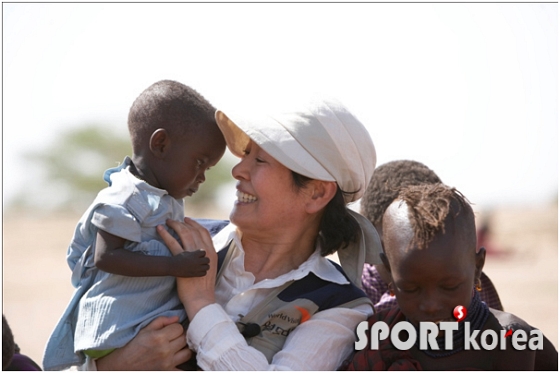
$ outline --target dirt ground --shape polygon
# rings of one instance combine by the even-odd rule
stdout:
[[[62,313],[73,291],[70,281],[70,272],[65,259],[66,249],[79,216],[51,216],[31,218],[25,216],[5,215],[3,222],[3,311],[23,352],[40,364],[45,344],[56,322]],[[516,314],[540,330],[558,347],[558,216],[557,203],[548,207],[528,209],[502,209],[487,215],[491,224],[491,241],[494,247],[487,257],[485,270],[497,288],[506,311]]]

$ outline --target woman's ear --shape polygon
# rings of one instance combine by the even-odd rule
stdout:
[[[316,180],[312,180],[308,185],[309,196],[308,200],[306,204],[306,211],[309,213],[315,213],[323,209],[332,199],[335,195],[337,191],[337,186],[336,182],[332,182]]]
[[[170,143],[170,139],[169,135],[165,129],[159,128],[153,132],[150,138],[150,145],[149,143],[151,153],[157,158],[163,158],[168,150]]]

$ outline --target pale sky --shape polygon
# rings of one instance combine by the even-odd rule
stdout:
[[[160,79],[173,79],[192,86],[219,108],[238,107],[255,108],[306,92],[318,92],[339,98],[366,125],[376,146],[379,164],[398,159],[415,159],[435,170],[445,183],[456,187],[480,207],[512,204],[531,205],[548,203],[556,198],[558,185],[558,4],[513,3],[375,4],[142,4],[77,3],[35,4],[3,4],[3,188],[5,203],[22,190],[28,191],[29,198],[48,199],[40,175],[21,160],[23,153],[46,146],[64,129],[93,122],[111,123],[125,133],[128,109],[139,92]]]

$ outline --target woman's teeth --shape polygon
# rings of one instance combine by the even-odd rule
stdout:
[[[249,194],[244,193],[238,190],[236,194],[237,198],[239,202],[248,203],[256,201],[257,199],[256,197]]]

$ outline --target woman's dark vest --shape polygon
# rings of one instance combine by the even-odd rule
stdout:
[[[305,277],[299,280],[291,281],[276,289],[247,314],[236,323],[240,331],[245,337],[249,345],[262,352],[267,358],[270,364],[274,355],[282,349],[288,335],[299,325],[305,322],[317,312],[337,307],[351,308],[364,304],[372,305],[370,300],[363,291],[351,283],[343,285],[323,280],[311,272]],[[229,246],[218,252],[218,270],[217,283],[221,277],[221,269],[229,262],[232,251]],[[208,228],[212,236],[221,230],[229,222],[204,220],[200,223]],[[335,267],[339,271],[347,278],[342,269],[337,263],[331,262]]]

